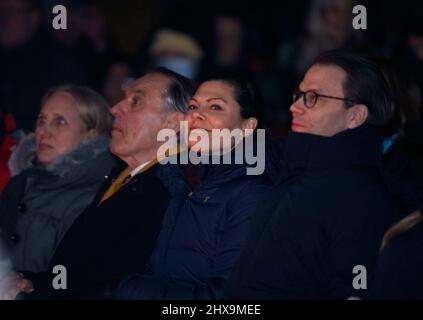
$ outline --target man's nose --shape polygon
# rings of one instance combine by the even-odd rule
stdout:
[[[291,106],[290,105],[290,110],[292,114],[304,114],[306,109],[303,103],[303,99],[298,99],[297,101],[293,102]]]
[[[119,116],[124,112],[124,108],[123,107],[124,101],[121,101],[113,106],[110,111],[111,113],[115,118]]]

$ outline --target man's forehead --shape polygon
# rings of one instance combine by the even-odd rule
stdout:
[[[160,74],[156,73],[152,73],[144,76],[132,82],[126,86],[125,90],[128,94],[130,92],[142,94],[147,94],[151,90],[157,90],[161,91],[166,88],[168,81],[166,77]]]
[[[335,65],[313,65],[307,72],[302,81],[300,85],[308,88],[303,88],[301,89],[312,90],[316,90],[330,88],[338,88],[342,90],[344,81],[346,77],[345,71],[341,68]]]

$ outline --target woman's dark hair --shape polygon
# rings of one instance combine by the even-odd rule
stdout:
[[[221,81],[226,83],[233,88],[234,92],[234,97],[237,102],[240,106],[240,114],[243,119],[247,119],[251,117],[255,117],[258,121],[257,128],[262,128],[262,110],[261,97],[257,88],[253,83],[238,73],[229,71],[219,71],[204,79],[202,83],[209,81]]]
[[[322,65],[337,66],[344,70],[346,74],[346,78],[343,84],[344,97],[353,101],[358,104],[363,104],[367,106],[369,114],[367,123],[377,126],[385,125],[391,118],[393,110],[392,98],[389,86],[378,66],[367,59],[353,53],[341,50],[334,50],[325,52],[318,56],[312,65]],[[344,105],[348,108],[354,105],[347,103]]]

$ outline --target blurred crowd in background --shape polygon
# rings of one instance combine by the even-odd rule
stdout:
[[[223,68],[235,70],[255,82],[261,93],[263,120],[270,136],[283,137],[289,129],[291,117],[289,110],[293,92],[310,63],[320,53],[328,49],[347,48],[376,60],[381,65],[395,92],[396,116],[386,130],[386,137],[398,131],[405,121],[417,120],[422,109],[421,96],[423,81],[423,3],[419,1],[300,0],[275,2],[267,1],[237,1],[145,0],[141,1],[45,0],[0,0],[0,99],[2,134],[18,141],[20,134],[33,131],[42,95],[51,87],[66,83],[89,86],[98,91],[113,105],[123,97],[122,84],[132,77],[138,77],[153,66],[163,66],[198,81],[210,73]],[[54,30],[52,8],[59,3],[67,8],[67,30]],[[354,16],[352,9],[358,3],[367,8],[367,30],[354,30],[352,23]]]

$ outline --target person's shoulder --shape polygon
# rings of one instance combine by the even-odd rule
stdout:
[[[269,189],[272,184],[272,182],[269,177],[265,172],[261,173],[256,173],[254,169],[250,172],[251,167],[247,165],[234,165],[234,169],[226,175],[220,179],[222,187],[230,188],[232,190],[240,190]]]
[[[407,254],[406,247],[413,251],[423,251],[423,222],[421,221],[405,232],[400,234],[394,238],[393,238],[391,242],[387,245],[386,250],[396,254],[396,255],[400,255]],[[422,260],[423,262],[423,255]]]
[[[244,189],[247,189],[270,190],[272,183],[269,179],[267,175],[263,174],[259,175],[246,175],[245,179],[243,179],[243,184],[240,186]]]
[[[269,181],[266,176],[262,175],[246,175],[241,178],[235,181],[227,186],[227,195],[231,195],[232,200],[238,201],[248,200],[249,202],[256,201],[262,197],[270,190],[271,186]]]
[[[416,272],[420,272],[423,267],[423,257],[421,253],[423,249],[423,223],[419,221],[419,223],[407,231],[396,236],[388,242],[385,248],[381,251],[379,261],[379,272],[393,272],[400,269],[405,273],[409,272],[414,275]],[[404,274],[401,276],[405,277],[408,275]]]

